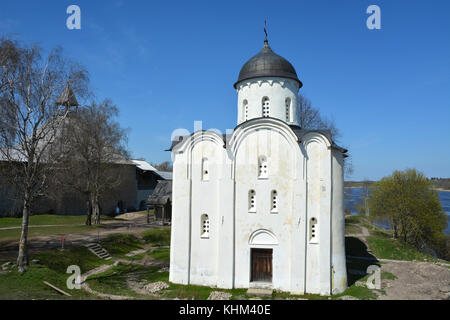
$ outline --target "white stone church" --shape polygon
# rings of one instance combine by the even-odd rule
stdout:
[[[286,60],[272,51],[266,38],[262,50],[244,65],[234,86],[237,92],[237,125],[231,134],[222,135],[211,131],[198,131],[174,141],[170,149],[173,153],[173,202],[170,259],[170,281],[175,283],[202,285],[223,288],[242,288],[259,287],[290,292],[295,294],[312,293],[327,295],[344,291],[347,286],[345,250],[343,194],[343,167],[346,150],[337,146],[327,131],[304,130],[299,125],[298,92],[302,85],[293,66]]]

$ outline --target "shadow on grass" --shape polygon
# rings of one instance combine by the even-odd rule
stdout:
[[[364,242],[357,238],[353,237],[345,237],[346,259],[347,272],[348,284],[349,287],[359,280],[363,278],[367,275],[367,268],[371,265],[375,265],[380,266],[379,262],[376,257],[369,253],[368,248]]]

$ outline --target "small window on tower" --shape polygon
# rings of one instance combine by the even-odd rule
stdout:
[[[285,102],[286,110],[286,122],[292,122],[291,111],[291,100],[290,98],[286,98]]]
[[[271,195],[271,212],[273,213],[277,213],[278,211],[278,195],[276,190],[272,190]]]
[[[269,117],[270,110],[269,109],[269,104],[270,102],[268,97],[264,97],[262,100],[262,116],[265,117]]]
[[[209,218],[207,214],[202,214],[201,219],[201,238],[209,238],[209,231],[210,227],[209,222],[210,224]]]
[[[318,243],[318,227],[317,218],[314,217],[310,219],[310,235],[309,237],[310,243]]]
[[[202,180],[205,181],[209,181],[209,165],[208,160],[207,158],[203,158],[202,161]]]
[[[244,121],[247,121],[248,119],[248,101],[245,99],[243,102],[243,103]]]
[[[258,178],[263,179],[269,178],[268,177],[268,167],[267,158],[264,156],[260,156],[258,162]]]
[[[256,212],[256,206],[255,202],[256,200],[256,194],[255,190],[250,190],[248,196],[248,211],[253,213]]]

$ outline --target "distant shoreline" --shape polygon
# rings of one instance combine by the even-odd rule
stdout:
[[[441,188],[432,188],[437,191],[450,192],[450,190]]]
[[[441,188],[433,188],[433,190],[438,191],[446,192],[450,192],[450,190]],[[352,189],[355,188],[364,188],[360,186],[344,186],[344,188]]]

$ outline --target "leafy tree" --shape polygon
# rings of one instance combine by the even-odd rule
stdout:
[[[369,203],[371,217],[375,219],[380,218],[384,218],[389,220],[395,238],[398,238],[405,242],[412,244],[419,248],[430,247],[434,247],[439,243],[443,241],[444,233],[447,223],[447,216],[443,210],[437,194],[433,189],[432,183],[421,173],[412,168],[404,171],[394,171],[392,175],[387,177],[382,178],[379,182],[374,183],[371,191]]]

